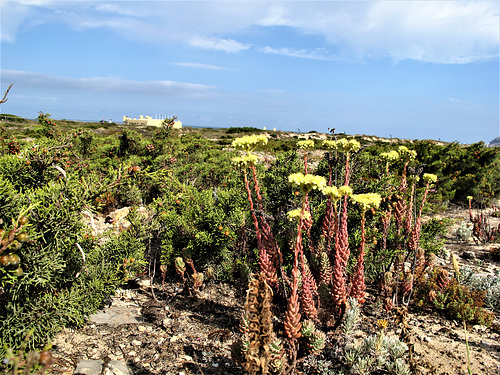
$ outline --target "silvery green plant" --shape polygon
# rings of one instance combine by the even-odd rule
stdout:
[[[500,276],[497,271],[495,275],[478,276],[474,271],[474,270],[469,267],[461,267],[460,272],[461,277],[460,280],[463,285],[475,290],[482,291],[486,291],[484,302],[487,307],[497,312],[500,312]]]
[[[376,335],[368,336],[359,344],[347,344],[344,351],[344,361],[350,368],[350,373],[358,375],[370,374],[377,371],[383,371],[391,374],[400,375],[410,375],[410,369],[406,361],[408,349],[407,345],[394,336],[387,336],[384,331],[387,325],[387,321],[379,321],[380,330]]]
[[[472,238],[472,224],[464,222],[463,222],[460,227],[456,230],[456,234],[457,238],[460,242],[467,242],[467,241],[471,236]]]
[[[345,315],[345,319],[342,325],[342,330],[345,337],[349,337],[352,332],[357,324],[361,319],[360,314],[360,310],[358,302],[356,298],[349,298],[348,300],[349,308]]]

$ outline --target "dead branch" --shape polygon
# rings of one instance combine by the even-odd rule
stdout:
[[[10,84],[10,85],[6,91],[1,101],[0,100],[0,104],[2,104],[6,102],[7,100],[7,96],[10,90],[13,85],[14,84]]]

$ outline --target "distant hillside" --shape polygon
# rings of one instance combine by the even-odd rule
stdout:
[[[491,147],[495,147],[500,146],[500,137],[497,137],[491,141],[488,146]]]

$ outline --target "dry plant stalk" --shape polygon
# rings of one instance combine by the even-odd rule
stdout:
[[[265,274],[261,272],[258,276],[252,279],[249,284],[246,301],[244,307],[246,314],[243,320],[244,323],[242,329],[245,335],[243,346],[244,356],[243,367],[247,373],[251,375],[258,374],[268,374],[273,369],[281,366],[276,366],[276,362],[282,363],[281,356],[273,350],[272,344],[276,339],[273,331],[271,305],[273,293],[271,287],[267,284]]]

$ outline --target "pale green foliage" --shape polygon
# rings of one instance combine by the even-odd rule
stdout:
[[[500,276],[498,273],[494,275],[480,276],[476,275],[474,271],[468,267],[464,267],[460,269],[460,278],[461,284],[466,286],[472,289],[487,292],[484,299],[485,305],[495,311],[500,312]]]
[[[369,374],[380,370],[385,371],[391,374],[400,375],[410,375],[410,370],[408,365],[405,361],[406,353],[409,351],[407,345],[394,336],[386,336],[381,330],[377,335],[367,337],[358,345],[349,345],[345,347],[344,358],[347,364],[351,366],[351,372],[358,375]]]

